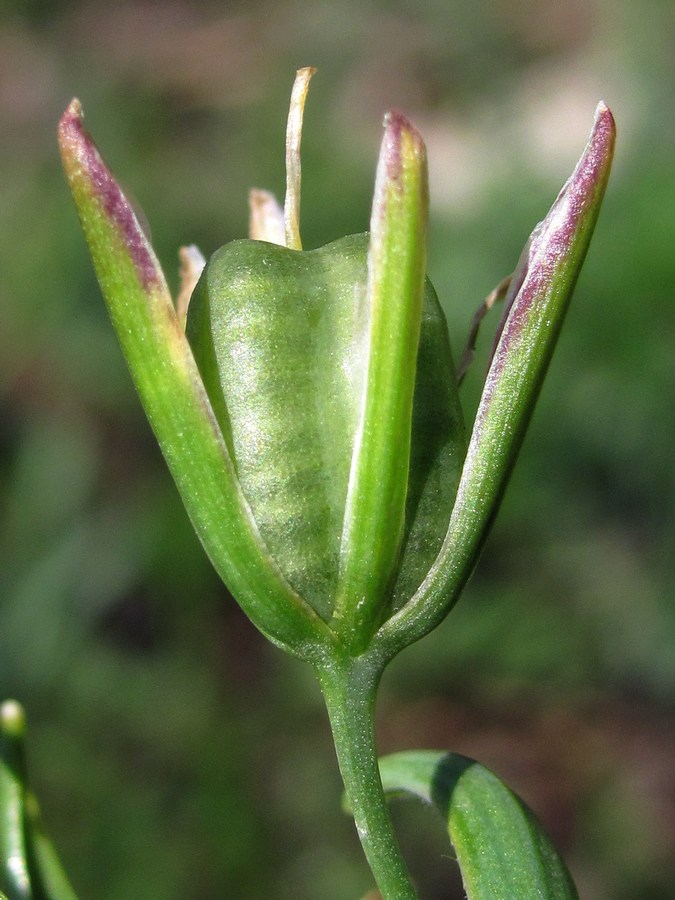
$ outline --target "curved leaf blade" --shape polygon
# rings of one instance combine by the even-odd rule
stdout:
[[[459,754],[440,751],[409,751],[390,755],[379,760],[384,792],[395,795],[411,794],[435,806],[443,817],[458,860],[468,900],[496,900],[507,897],[522,900],[576,900],[578,895],[566,866],[531,811],[497,776],[475,761]]]

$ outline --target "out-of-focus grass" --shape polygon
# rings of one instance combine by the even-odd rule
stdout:
[[[619,124],[619,155],[598,230],[538,411],[491,542],[465,597],[444,627],[398,660],[385,680],[380,721],[382,750],[438,745],[477,756],[513,784],[545,820],[573,867],[584,897],[621,900],[673,897],[675,846],[675,638],[673,528],[675,197],[671,103],[675,81],[668,39],[675,15],[669,4],[426,2],[127,3],[108,6],[75,0],[53,9],[38,3],[4,3],[0,25],[0,400],[0,694],[23,700],[29,712],[31,766],[50,827],[81,896],[99,900],[231,897],[341,900],[365,892],[369,881],[351,825],[339,812],[340,788],[316,686],[309,671],[263,643],[217,583],[188,525],[132,390],[103,307],[56,157],[54,125],[72,94],[79,95],[104,154],[149,218],[156,248],[172,278],[177,245],[195,241],[207,253],[246,231],[246,193],[251,185],[283,190],[283,122],[294,68],[319,65],[308,106],[304,144],[304,239],[308,247],[366,228],[382,112],[393,104],[410,114],[428,139],[432,182],[430,267],[459,352],[474,308],[511,266],[581,151],[597,99],[606,99]],[[442,836],[418,811],[402,807],[396,817],[420,882],[429,898],[461,897]],[[468,410],[475,404],[489,339],[486,333],[465,389]]]

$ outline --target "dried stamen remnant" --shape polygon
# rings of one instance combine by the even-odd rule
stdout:
[[[313,67],[307,67],[298,70],[292,91],[286,137],[286,195],[284,207],[284,213],[286,237],[286,246],[292,249],[301,250],[300,219],[301,173],[300,150],[304,109],[310,80],[317,70]]]

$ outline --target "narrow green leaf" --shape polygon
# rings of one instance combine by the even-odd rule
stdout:
[[[589,142],[575,170],[542,223],[533,232],[512,280],[505,301],[505,317],[480,401],[450,523],[442,550],[427,577],[411,601],[382,627],[376,640],[388,656],[427,633],[446,616],[472,571],[493,520],[510,475],[534,407],[585,255],[590,241],[610,173],[616,131],[612,115],[604,104],[599,104]]]
[[[391,755],[380,760],[380,770],[385,792],[392,794],[412,794],[437,807],[447,825],[449,836],[456,853],[468,900],[500,900],[505,897],[523,900],[575,900],[578,896],[568,870],[530,809],[490,771],[475,761],[461,755],[439,751],[410,751]]]
[[[34,896],[29,870],[28,848],[26,840],[25,825],[26,770],[24,749],[25,719],[22,707],[14,701],[5,701],[0,708],[0,887],[9,900],[33,900]]]
[[[83,126],[80,104],[74,100],[60,121],[59,138],[63,162],[109,312],[144,407],[197,532],[213,564],[253,623],[274,642],[297,655],[308,657],[316,647],[333,643],[333,635],[312,609],[287,584],[264,545],[239,484],[234,467],[203,386],[188,343],[173,306],[161,268],[128,203]]]
[[[0,889],[0,899],[15,900],[78,900],[63,869],[52,844],[45,834],[37,801],[28,784],[25,755],[25,715],[22,706],[14,701],[5,701],[0,708]]]
[[[370,233],[366,310],[369,317],[365,351],[367,359],[361,404],[360,421],[354,444],[340,552],[340,570],[334,627],[356,654],[366,646],[382,616],[382,604],[396,567],[403,534],[410,456],[412,411],[423,304],[428,200],[426,152],[420,135],[402,115],[391,112],[385,121],[385,131],[377,172]]]
[[[27,836],[30,848],[31,877],[36,889],[35,894],[42,900],[77,900],[77,896],[64,870],[53,844],[45,832],[37,800],[32,792],[28,790],[25,803]]]

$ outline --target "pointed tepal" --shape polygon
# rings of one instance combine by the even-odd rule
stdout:
[[[73,99],[59,122],[58,137],[64,168],[70,184],[87,239],[92,247],[100,250],[93,256],[99,278],[109,290],[115,290],[121,281],[126,285],[134,278],[145,290],[162,294],[170,305],[170,298],[161,268],[129,204],[100,155],[91,138],[84,129],[82,108],[79,100]],[[125,252],[109,253],[100,246],[105,237]]]
[[[158,261],[121,189],[83,127],[81,105],[74,99],[60,121],[58,136],[64,166],[112,321],[145,410],[198,535],[213,564],[253,623],[272,640],[296,655],[307,656],[334,638],[312,609],[288,585],[262,542],[213,411]]]
[[[426,151],[420,135],[406,118],[396,112],[387,115],[376,177],[368,256],[367,311],[369,318],[366,374],[361,401],[361,419],[355,438],[340,552],[340,575],[334,625],[347,645],[355,652],[364,649],[382,615],[387,590],[397,566],[403,530],[410,459],[412,413],[424,292],[428,191]]]
[[[382,627],[377,640],[389,654],[429,632],[447,614],[472,571],[493,520],[519,450],[544,377],[591,238],[610,173],[615,139],[615,124],[610,110],[602,103],[598,106],[590,139],[574,171],[543,222],[538,225],[527,244],[506,299],[506,312],[478,409],[455,504],[443,548],[429,574],[411,601]]]

